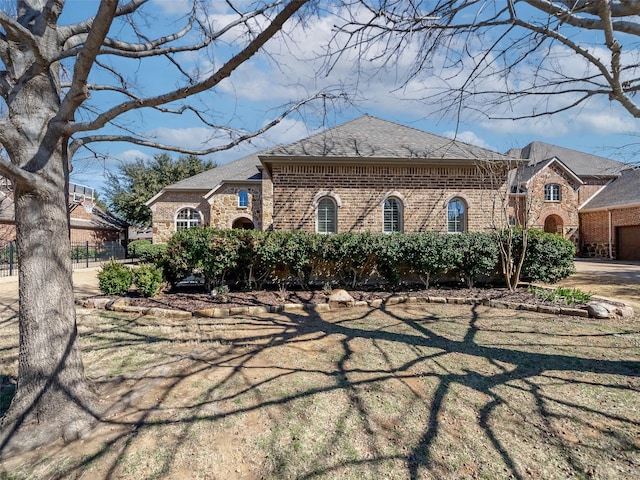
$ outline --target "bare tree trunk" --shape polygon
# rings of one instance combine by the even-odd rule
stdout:
[[[16,180],[14,196],[19,266],[19,317],[20,341],[18,383],[17,392],[3,421],[0,436],[0,453],[17,452],[48,443],[59,438],[71,439],[80,436],[95,419],[96,398],[89,387],[85,377],[79,349],[72,281],[68,203],[69,166],[67,155],[67,139],[50,126],[59,99],[49,76],[45,73],[34,77],[22,87],[24,99],[17,99],[11,106],[12,113],[19,113],[21,138],[7,148],[13,162],[30,174]]]
[[[20,329],[19,376],[17,392],[4,421],[2,444],[8,444],[10,451],[48,443],[58,438],[72,439],[82,434],[93,420],[96,402],[85,378],[78,342],[72,282],[66,189],[61,186],[53,195],[45,197],[16,189],[16,219],[19,261]]]

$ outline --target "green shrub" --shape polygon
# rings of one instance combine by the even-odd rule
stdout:
[[[170,283],[175,283],[191,275],[202,275],[204,262],[206,257],[211,240],[215,233],[214,229],[204,228],[193,228],[178,231],[171,237],[167,243],[166,251],[162,261],[163,270],[166,278]]]
[[[240,241],[233,233],[216,230],[210,235],[208,247],[202,257],[202,272],[204,276],[206,285],[209,290],[214,286],[223,284],[226,273],[237,267]]]
[[[376,237],[376,247],[375,251],[376,263],[376,271],[392,286],[397,286],[402,274],[407,268],[404,259],[404,253],[406,250],[404,246],[407,236],[400,233],[394,233],[390,234],[378,234]]]
[[[353,233],[347,232],[335,235],[326,235],[320,251],[323,260],[328,268],[328,272],[333,274],[340,283],[350,285],[352,289],[360,282],[369,278],[376,267],[377,260],[376,256],[377,242],[377,236],[370,233]]]
[[[126,266],[111,259],[109,262],[103,265],[98,273],[99,288],[102,293],[106,295],[122,295],[126,293],[132,285],[133,275],[131,270]]]
[[[154,297],[158,292],[163,282],[163,276],[162,269],[153,265],[141,265],[133,271],[133,282],[137,287],[140,294],[145,297]]]
[[[555,283],[567,277],[575,272],[574,260],[575,250],[575,245],[570,241],[558,235],[533,229],[529,231],[525,257],[523,268],[523,276],[530,281],[535,282]]]
[[[423,283],[425,288],[429,288],[431,281],[437,278],[442,274],[453,269],[456,264],[456,257],[457,253],[454,248],[452,236],[433,232],[423,232],[425,233],[408,234],[407,239],[403,247],[403,255],[412,273],[418,276]]]
[[[498,247],[494,238],[491,234],[476,232],[471,232],[454,235],[450,235],[448,248],[451,253],[452,259],[456,269],[469,288],[473,287],[479,276],[491,276],[495,271],[498,264],[498,258],[499,256]]]
[[[132,258],[136,258],[145,263],[152,263],[160,260],[167,249],[167,244],[154,244],[147,240],[136,240],[131,242],[127,246],[127,255]]]
[[[569,305],[577,303],[586,303],[591,299],[591,295],[578,289],[566,288],[560,287],[553,290],[537,287],[530,287],[530,292],[535,296],[542,299],[550,301],[562,301]]]
[[[499,258],[498,239],[495,233],[468,233],[452,235],[432,232],[412,234],[399,234],[343,233],[335,235],[325,235],[278,231],[266,232],[198,228],[177,232],[168,242],[162,265],[168,281],[176,282],[190,275],[203,275],[208,288],[230,282],[242,283],[250,288],[256,285],[260,288],[267,282],[277,283],[281,288],[288,282],[296,282],[303,286],[312,278],[355,287],[371,278],[375,270],[391,285],[395,285],[404,278],[417,275],[428,289],[430,282],[441,280],[443,274],[457,274],[471,288],[480,277],[491,277],[498,274]],[[523,275],[533,281],[556,281],[573,272],[573,244],[557,236],[533,230],[529,234],[529,243],[523,269]],[[513,244],[516,250],[521,242],[521,232],[516,232]],[[149,247],[135,246],[136,251]]]

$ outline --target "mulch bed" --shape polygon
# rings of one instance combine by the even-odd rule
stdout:
[[[130,294],[128,298],[129,306],[152,307],[193,312],[213,308],[228,308],[235,307],[280,305],[293,303],[310,304],[320,304],[327,303],[328,297],[322,290],[288,290],[284,291],[274,290],[265,290],[232,292],[228,294],[226,302],[221,301],[204,292],[200,289],[192,288],[185,288],[163,293],[153,298],[145,298]],[[391,297],[410,297],[478,298],[536,305],[565,306],[567,304],[544,300],[534,295],[525,287],[520,288],[513,292],[505,288],[464,288],[432,288],[425,290],[378,291],[348,290],[349,294],[357,301],[370,301],[378,299],[386,300]],[[573,307],[579,308],[581,304],[574,304]]]

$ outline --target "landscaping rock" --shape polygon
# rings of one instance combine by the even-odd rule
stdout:
[[[446,303],[447,301],[445,297],[431,297],[431,296],[427,298],[429,298],[429,302],[432,303]]]
[[[605,306],[605,304],[598,302],[589,302],[587,305],[587,309],[590,317],[600,319],[606,319],[611,317],[611,312]]]
[[[310,311],[321,312],[325,312],[330,310],[330,306],[329,305],[325,303],[326,304],[305,304],[305,309]]]
[[[328,302],[331,308],[338,307],[348,307],[353,306],[355,300],[346,290],[342,289],[334,289],[331,294]]]
[[[96,298],[88,298],[81,302],[81,305],[86,308],[105,309],[108,303],[115,301],[113,298],[105,297],[100,297]]]
[[[541,313],[554,314],[558,314],[560,313],[560,309],[559,307],[543,305],[539,305],[537,309],[537,311]]]
[[[162,318],[179,319],[188,319],[193,317],[192,313],[187,311],[178,310],[174,310],[159,308],[149,308],[146,315],[156,317]]]
[[[634,315],[634,311],[632,307],[627,306],[623,306],[621,307],[617,307],[615,311],[616,314],[624,318],[632,318]]]
[[[584,309],[578,308],[562,307],[560,308],[561,312],[560,313],[564,315],[568,315],[584,317],[588,317],[589,315],[588,311]]]

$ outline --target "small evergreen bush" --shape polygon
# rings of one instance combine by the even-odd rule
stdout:
[[[137,240],[130,242],[127,246],[127,253],[129,258],[136,258],[145,263],[152,263],[161,259],[167,248],[167,244],[154,244],[147,240]]]
[[[533,282],[555,283],[567,277],[575,272],[574,260],[575,250],[575,245],[569,240],[555,234],[549,233],[534,229],[531,229],[529,233],[523,269],[523,276]]]
[[[154,297],[158,292],[163,282],[163,278],[162,269],[153,265],[141,265],[133,271],[133,282],[137,287],[140,294],[145,297]]]
[[[110,261],[103,265],[98,273],[99,288],[102,293],[106,295],[122,295],[126,293],[132,285],[133,277],[132,271],[126,266],[111,259]]]

